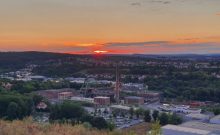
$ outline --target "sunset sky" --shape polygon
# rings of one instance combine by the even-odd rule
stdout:
[[[115,54],[119,53],[126,54],[138,53],[149,54],[161,54],[196,53],[200,54],[213,53],[220,53],[220,0],[0,0],[0,51],[45,51],[75,53],[91,53],[98,50],[108,53]]]

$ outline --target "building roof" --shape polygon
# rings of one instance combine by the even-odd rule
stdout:
[[[96,98],[109,99],[111,97],[100,96],[96,96],[98,97],[94,97]]]
[[[143,97],[133,96],[128,96],[124,98],[128,99],[143,99]]]
[[[186,127],[184,127],[173,125],[165,125],[167,126],[163,126],[162,129],[164,130],[165,129],[177,131],[182,132],[194,134],[202,135],[206,135],[210,133],[210,131],[198,129]]]
[[[188,121],[190,122],[186,122],[180,125],[182,127],[187,127],[199,129],[211,131],[220,131],[220,125],[218,124],[214,124],[206,123],[195,121]]]
[[[126,110],[130,110],[131,107],[127,106],[119,105],[112,105],[111,108],[121,109]]]
[[[220,115],[218,115],[214,117],[210,120],[219,120],[220,122]]]
[[[209,116],[204,114],[198,113],[191,113],[185,116],[187,116],[188,117],[198,119],[209,119]]]
[[[212,131],[212,132],[207,135],[220,135],[220,131]]]
[[[61,93],[57,93],[60,94],[74,94],[71,92],[59,92]]]

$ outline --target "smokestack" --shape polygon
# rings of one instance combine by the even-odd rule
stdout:
[[[119,71],[118,64],[116,64],[116,82],[115,93],[115,97],[116,103],[119,103],[120,99],[119,101],[119,84],[120,86],[119,77]]]

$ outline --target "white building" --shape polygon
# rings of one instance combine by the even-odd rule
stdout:
[[[218,131],[220,134],[220,125],[218,124],[212,124],[203,122],[195,121],[188,121],[190,122],[186,122],[178,126],[191,128],[203,130],[214,131]]]
[[[204,121],[208,121],[209,119],[209,115],[207,115],[199,113],[189,113],[191,114],[187,114],[186,117],[188,120],[193,120]]]
[[[159,107],[161,109],[165,111],[173,112],[178,113],[182,113],[189,114],[194,113],[198,114],[201,113],[201,109],[194,108],[190,108],[190,106],[188,105],[177,105],[163,104],[163,106]]]
[[[220,124],[220,115],[218,115],[210,119],[210,123],[215,124]]]
[[[67,77],[69,78],[64,78],[67,80],[71,82],[71,83],[75,83],[82,84],[85,82],[85,78],[79,78]]]
[[[116,111],[128,113],[131,108],[132,107],[121,105],[111,105],[110,107],[111,111]]]
[[[208,135],[212,132],[211,131],[198,129],[192,128],[184,127],[173,125],[165,125],[167,126],[163,126],[162,129],[162,134],[165,135]]]
[[[162,127],[162,134],[165,135],[220,135],[220,125],[216,124],[205,123],[196,121],[189,121],[177,126],[178,125],[167,125]]]

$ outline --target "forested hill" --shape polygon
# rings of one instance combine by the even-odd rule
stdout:
[[[33,52],[9,52],[7,53],[0,53],[0,72],[7,72],[13,70],[18,70],[30,64],[34,64],[39,65],[31,72],[36,75],[43,75],[49,77],[61,78],[70,77],[90,77],[102,80],[115,80],[115,67],[118,63],[120,70],[120,81],[124,83],[143,83],[148,85],[150,90],[161,91],[164,93],[164,97],[186,99],[200,100],[207,101],[207,100],[220,102],[220,55],[77,55],[53,53]]]
[[[207,62],[212,63],[219,65],[220,57],[219,55],[159,55],[145,55],[141,54],[127,55],[77,55],[57,53],[45,52],[0,52],[0,73],[4,72],[15,71],[21,69],[30,64],[35,64],[40,66],[33,71],[37,74],[48,76],[70,76],[78,72],[83,73],[93,74],[106,73],[114,73],[115,68],[115,64],[118,63],[122,70],[121,72],[125,74],[150,74],[156,72],[162,72],[171,68],[177,64],[176,66],[181,66],[181,64],[189,65],[193,65],[197,62]]]
[[[42,52],[0,52],[0,72],[2,71],[6,71],[15,70],[23,68],[28,64],[39,64],[49,60],[58,59],[66,58],[71,55],[65,54],[54,53]]]

